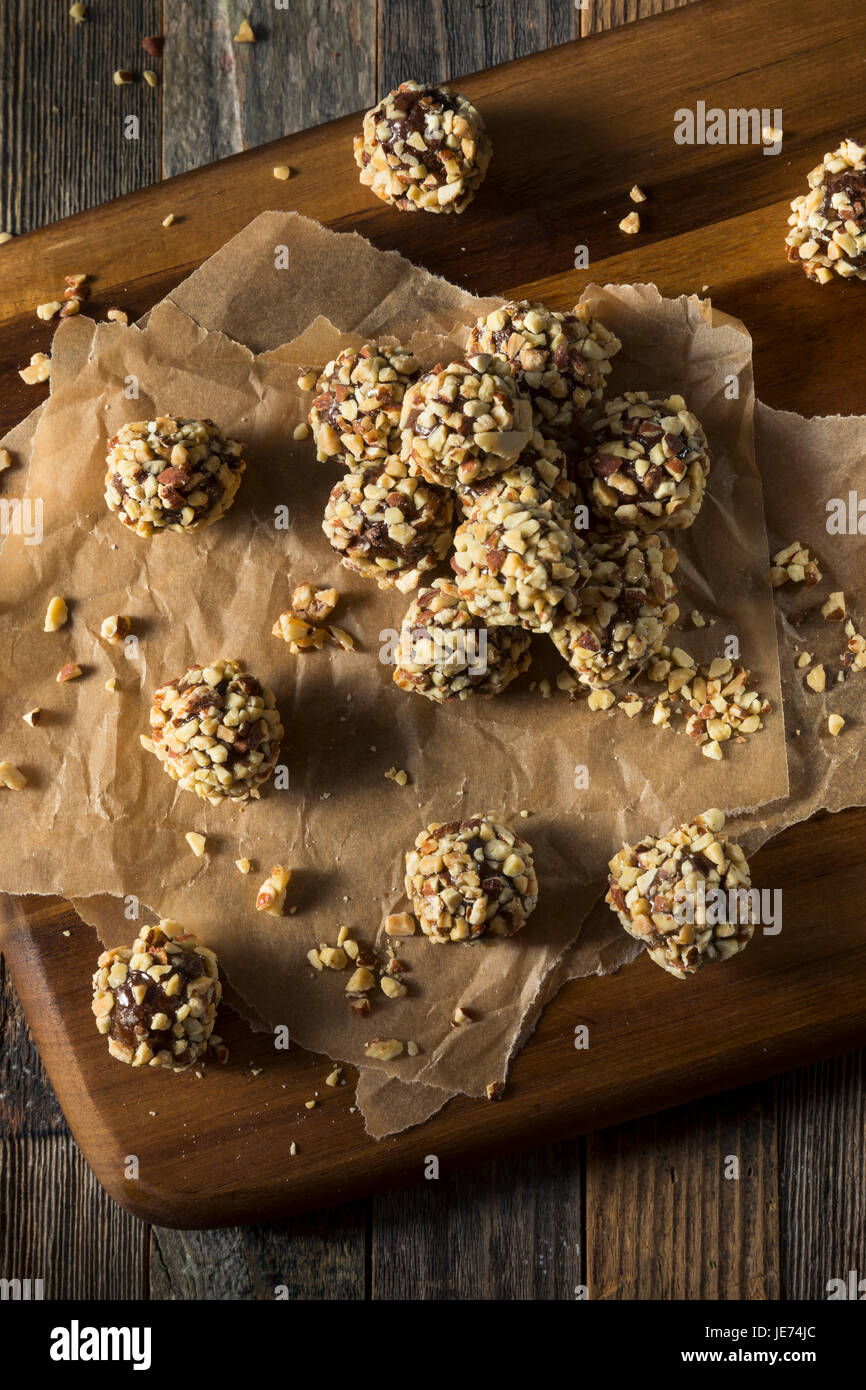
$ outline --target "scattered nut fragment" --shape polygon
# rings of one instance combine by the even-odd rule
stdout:
[[[633,235],[637,233],[640,229],[640,217],[638,213],[633,210],[626,215],[619,223],[619,229],[626,234]]]
[[[40,384],[48,380],[50,375],[50,357],[40,351],[31,356],[29,366],[19,370],[19,377],[28,385]]]
[[[36,310],[36,316],[41,320],[47,322],[51,320],[62,308],[62,302],[58,300],[50,300],[37,305]]]
[[[241,21],[237,34],[233,38],[233,42],[238,43],[250,43],[255,42],[255,35],[247,18]]]
[[[319,948],[319,955],[323,965],[331,969],[339,971],[345,969],[348,963],[348,957],[343,949],[339,947],[324,946]]]
[[[324,629],[317,628],[290,612],[285,612],[279,615],[271,630],[273,636],[281,638],[286,643],[293,654],[309,650],[320,650],[324,645],[327,635]]]
[[[399,786],[405,786],[408,782],[408,775],[405,770],[390,767],[384,774],[386,780],[391,780]]]
[[[318,1103],[316,1099],[312,1099],[305,1102],[304,1105],[307,1110],[311,1110],[314,1108],[316,1108]]]
[[[0,473],[4,472],[12,466],[12,457],[8,450],[4,448],[0,448]]]
[[[86,13],[86,5],[79,0],[78,0],[70,6],[69,15],[77,25],[85,21]]]
[[[638,185],[634,185],[630,191],[629,196],[634,203],[641,203],[646,200],[647,195]]]
[[[132,632],[132,622],[128,616],[112,615],[102,621],[100,632],[101,638],[112,645],[119,645]]]
[[[761,134],[763,142],[767,144],[772,144],[780,142],[783,137],[783,133],[782,129],[768,124],[762,127]]]
[[[832,592],[820,610],[825,621],[843,621],[846,617],[846,608],[845,595],[843,591]]]
[[[117,683],[116,678],[113,676],[107,679],[104,686],[105,690],[114,693],[117,689]]]
[[[58,683],[64,683],[82,677],[82,669],[76,663],[70,662],[64,665],[58,673],[56,679]]]
[[[324,968],[318,950],[314,948],[307,952],[307,960],[315,969],[321,972]]]
[[[453,1026],[460,1026],[472,1021],[472,1015],[459,1006],[454,1011],[451,1021]]]
[[[341,1084],[342,1068],[338,1066],[333,1069],[325,1079],[325,1084],[330,1087],[336,1087]]]
[[[309,437],[310,431],[308,424],[302,420],[293,430],[293,439],[297,441],[305,440]]]
[[[305,391],[309,391],[314,389],[318,380],[318,371],[308,371],[301,374],[296,381],[299,389]]]
[[[806,651],[800,654],[797,660],[797,666],[801,669],[810,665],[812,660],[812,655]]]
[[[292,175],[292,169],[287,165],[281,165],[273,167],[273,175],[275,179],[282,181],[287,181]]]
[[[125,326],[128,325],[129,320],[127,312],[117,306],[111,306],[107,311],[106,317],[108,321],[118,322]]]
[[[339,599],[339,592],[335,587],[314,590],[311,584],[305,582],[295,587],[291,596],[291,609],[295,615],[309,622],[324,622],[331,616]]]
[[[0,245],[4,244],[9,241],[13,240],[13,234],[7,231],[2,231],[0,234]]]
[[[35,727],[39,724],[42,715],[42,711],[40,707],[35,707],[24,714],[22,719],[31,727]]]
[[[346,986],[346,993],[355,995],[365,993],[373,989],[375,985],[375,978],[371,970],[365,966],[361,966],[353,972]]]
[[[0,786],[13,790],[22,790],[27,784],[28,778],[17,766],[7,761],[0,761]]]
[[[417,1056],[420,1050],[418,1044],[411,1040],[406,1043],[406,1051],[408,1056],[413,1057]]]
[[[367,1017],[371,1012],[371,1006],[368,998],[363,997],[350,1001],[350,1008],[361,1017]]]
[[[65,600],[60,596],[54,596],[50,601],[46,612],[43,631],[48,632],[55,632],[64,626],[68,619],[68,609]]]
[[[773,555],[770,573],[772,586],[777,589],[788,582],[805,584],[810,587],[819,582],[822,577],[822,572],[807,547],[802,546],[799,541],[795,541]]]
[[[165,228],[169,227],[173,224],[175,220],[175,216],[173,213],[169,213],[162,221],[161,225]]]
[[[237,868],[241,874],[245,875],[249,874],[252,868],[252,863],[248,858],[244,857],[234,861]]]
[[[387,974],[380,979],[380,988],[385,995],[390,998],[397,998],[407,995],[407,989],[405,984]]]
[[[404,1053],[404,1043],[394,1038],[376,1038],[369,1041],[364,1050],[367,1057],[386,1062],[390,1061]]]
[[[142,48],[152,57],[158,57],[162,56],[164,45],[164,37],[160,35],[150,35],[142,38],[141,43]]]
[[[291,871],[279,865],[272,867],[270,874],[261,885],[256,900],[256,909],[277,917],[282,916],[287,887],[291,877]]]
[[[156,72],[149,69],[145,69],[142,74],[145,84],[152,89],[158,85],[158,76]]]
[[[290,1156],[296,1156],[298,1152],[297,1145],[295,1141],[291,1141],[289,1148],[289,1152]]]
[[[822,693],[826,687],[826,674],[824,664],[818,664],[809,671],[806,677],[806,683],[811,689],[817,693]]]
[[[135,74],[129,70],[117,69],[113,75],[113,81],[115,85],[127,85],[131,83],[135,80]]]
[[[500,1081],[488,1083],[486,1090],[486,1096],[489,1101],[500,1101],[504,1093],[504,1083]]]
[[[198,858],[203,857],[206,849],[206,837],[198,832],[191,831],[186,833],[185,838],[193,853]]]
[[[833,737],[837,737],[845,726],[846,720],[841,716],[834,713],[829,716],[828,721],[828,726],[829,732]]]
[[[415,920],[405,912],[390,915],[385,919],[384,928],[386,935],[393,936],[407,937],[415,934],[416,928]]]

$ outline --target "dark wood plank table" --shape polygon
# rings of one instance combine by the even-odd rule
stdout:
[[[47,1297],[268,1299],[280,1285],[294,1298],[570,1298],[585,1284],[594,1298],[822,1298],[827,1280],[866,1263],[866,1175],[863,1160],[866,1097],[863,1052],[566,1144],[280,1225],[192,1233],[148,1227],[118,1209],[99,1189],[70,1137],[0,962],[0,1275],[45,1279]],[[278,17],[267,0],[129,0],[109,13],[96,5],[78,28],[58,0],[0,0],[0,153],[7,176],[0,186],[0,229],[20,232],[173,174],[365,105],[409,74],[428,81],[453,77],[676,6],[677,0],[439,0],[423,6],[412,0],[296,0]],[[231,40],[244,13],[251,18],[259,43],[253,66]],[[115,68],[157,69],[159,86],[114,87]],[[139,48],[142,35],[165,33],[165,57],[153,61]],[[122,117],[138,116],[137,139],[125,139]],[[728,1178],[731,1155],[739,1159],[739,1180]]]

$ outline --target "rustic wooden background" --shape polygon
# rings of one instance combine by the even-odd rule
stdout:
[[[593,1298],[822,1298],[828,1271],[844,1277],[854,1252],[866,1248],[866,1193],[862,1163],[851,1164],[866,1130],[864,1052],[543,1151],[289,1223],[212,1232],[182,1232],[144,1226],[115,1207],[96,1185],[69,1134],[0,961],[0,1276],[44,1278],[48,1297],[268,1299],[284,1284],[293,1298],[573,1298],[576,1286],[588,1284]],[[86,24],[74,27],[65,0],[0,0],[0,229],[19,233],[175,173],[369,104],[406,76],[439,81],[674,7],[688,0],[295,0],[277,15],[271,0],[89,0]],[[248,15],[260,41],[254,65],[240,61],[231,37]],[[157,69],[159,88],[112,86],[115,68]],[[145,34],[165,34],[164,59],[150,60],[139,45]],[[138,141],[119,135],[121,111],[141,117]],[[729,1155],[740,1158],[740,1181],[723,1176]]]

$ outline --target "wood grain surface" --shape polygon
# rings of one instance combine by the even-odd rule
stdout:
[[[498,1159],[462,1175],[446,1163],[444,1177],[291,1223],[200,1233],[146,1228],[101,1196],[66,1133],[10,989],[4,980],[0,1065],[1,1272],[36,1277],[51,1267],[56,1293],[270,1298],[280,1286],[296,1297],[574,1297],[574,1286],[587,1281],[592,1297],[821,1296],[826,1279],[863,1263],[866,1235],[862,1153],[864,1098],[862,1055],[817,1065],[801,1073],[516,1159]],[[130,4],[91,47],[103,79],[87,90],[88,158],[71,148],[46,181],[36,169],[27,127],[41,129],[51,112],[64,124],[84,101],[68,68],[64,5],[3,3],[0,38],[41,26],[40,62],[53,83],[38,101],[27,89],[26,43],[1,43],[0,150],[15,176],[0,189],[6,225],[17,232],[152,179],[362,105],[408,73],[429,80],[471,70],[673,5],[449,4],[432,6],[434,24],[409,2],[335,5],[292,0],[293,41],[265,8],[165,0],[164,90],[108,89],[113,67],[133,62],[138,35],[155,29],[155,6]],[[757,323],[759,390],[775,403],[790,404],[787,366],[768,351],[784,320],[789,289],[768,259],[749,266],[749,250],[779,224],[790,185],[832,141],[852,102],[831,99],[821,82],[839,60],[854,8],[842,5],[825,14],[821,37],[796,20],[797,6],[777,6],[777,24],[762,16],[745,40],[753,57],[772,45],[782,80],[772,96],[803,114],[781,160],[743,161],[733,191],[708,159],[698,178],[655,153],[657,130],[643,128],[625,145],[629,171],[591,168],[586,185],[536,237],[509,206],[505,187],[485,223],[471,267],[455,257],[454,227],[413,229],[411,255],[466,282],[502,289],[504,268],[519,243],[527,282],[564,295],[569,241],[592,239],[608,278],[656,278],[675,291],[711,281],[724,287],[723,305]],[[99,242],[99,293],[140,312],[255,210],[278,202],[266,175],[277,154],[264,151],[252,182],[245,168],[225,221],[207,226],[212,208],[197,181],[171,187],[201,211],[166,261],[163,247],[144,244],[131,282],[128,246],[115,256]],[[36,287],[67,264],[68,244],[36,237],[14,277],[15,313],[0,328],[5,423],[25,413],[40,393],[22,389],[10,366],[49,338],[31,318]],[[663,219],[650,210],[646,238],[622,254],[609,209],[612,196],[639,176],[665,195]],[[151,160],[162,115],[162,163],[141,164],[135,180],[117,147],[117,94],[141,101],[143,141],[134,158]],[[854,894],[865,821],[853,813],[834,820],[822,843],[851,855]],[[399,240],[386,212],[359,204],[351,222],[382,246]],[[717,82],[734,104],[757,101],[740,82],[736,52],[717,54]],[[249,12],[261,41],[249,55],[225,51],[225,31]],[[825,307],[798,298],[805,340],[829,348]],[[771,852],[777,868],[796,868],[812,833],[805,828]],[[863,409],[819,381],[800,409]],[[57,1257],[63,1183],[72,1184],[79,1218]],[[80,230],[110,247],[113,219],[109,209]],[[804,921],[822,922],[825,894],[805,884]],[[719,1176],[728,1154],[740,1159],[739,1180]],[[707,0],[725,35],[731,6]],[[302,173],[321,136],[311,135],[298,153]],[[811,79],[823,94],[817,104],[802,76],[817,48]],[[852,299],[842,300],[842,334],[855,323]],[[106,1249],[115,1249],[111,1270],[92,1275]],[[806,1026],[803,1046],[817,1056],[823,1048]],[[211,45],[216,67],[201,61],[202,44]],[[327,191],[317,186],[305,196],[327,203]],[[287,205],[305,202],[298,182]],[[153,194],[139,205],[152,218]],[[418,1134],[423,1158],[429,1127]]]

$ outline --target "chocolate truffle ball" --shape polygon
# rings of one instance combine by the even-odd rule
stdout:
[[[572,478],[569,462],[555,441],[543,438],[537,431],[531,441],[522,451],[517,460],[505,470],[457,487],[458,504],[465,517],[490,502],[514,502],[522,506],[556,508],[564,516],[573,514],[575,508],[582,499],[579,488]]]
[[[518,395],[508,364],[484,354],[462,363],[441,364],[421,377],[406,390],[401,418],[402,440],[401,456],[413,470],[440,486],[455,487],[500,472],[515,462],[532,437],[532,409],[528,398]]]
[[[346,567],[377,581],[380,587],[396,586],[405,591],[416,586],[421,574],[441,563],[451,546],[453,503],[450,494],[421,477],[410,475],[406,464],[394,455],[382,466],[347,473],[332,489],[325,511],[323,530]]]
[[[360,181],[384,201],[405,211],[463,212],[483,181],[493,150],[479,111],[463,96],[444,86],[425,85],[410,81],[403,83],[364,115],[363,133],[354,139],[354,158],[360,170]]]
[[[207,666],[193,666],[179,679],[165,684],[155,692],[150,718],[152,737],[142,742],[153,751],[173,780],[215,805],[227,800],[244,801],[261,796],[258,789],[274,771],[283,731],[273,692],[262,684],[237,661],[220,659]]]
[[[175,922],[164,920],[142,929],[132,947],[107,950],[99,956],[93,980],[92,1008],[99,1032],[107,1037],[110,1055],[134,1067],[146,1065],[182,1071],[204,1056],[209,1041],[218,1041],[212,1031],[221,994],[217,957]]]
[[[449,823],[432,824],[417,837],[414,848],[407,853],[405,887],[421,929],[433,942],[472,941],[486,935],[503,937],[513,935],[523,926],[537,904],[538,888],[531,846],[489,814]]]
[[[468,608],[490,626],[518,625],[534,631],[549,632],[568,615],[579,610],[579,588],[589,576],[582,543],[556,512],[538,508],[526,508],[508,501],[482,507],[458,527],[454,537],[455,553],[451,560],[458,592]]]
[[[629,934],[645,944],[651,958],[669,973],[680,979],[695,973],[705,963],[729,958],[745,948],[753,935],[755,916],[748,892],[751,882],[749,866],[741,847],[724,837],[725,817],[720,810],[712,809],[661,837],[647,836],[637,845],[626,845],[610,862],[609,888],[605,899]]]
[[[612,531],[606,533],[588,532],[585,536],[590,577],[580,593],[580,613],[566,617],[551,633],[553,641],[581,683],[589,689],[600,689],[636,676],[661,647],[667,633],[680,614],[676,605],[670,601],[678,589],[672,575],[677,563],[677,552],[662,536]]]
[[[707,439],[701,424],[678,394],[665,398],[652,398],[645,392],[631,392],[605,403],[603,415],[594,425],[595,442],[582,464],[582,471],[590,481],[590,504],[599,515],[626,528],[649,532],[662,528],[681,529],[691,526],[701,508],[710,467]]]
[[[468,343],[468,356],[480,352],[493,353],[511,364],[519,389],[531,397],[536,423],[543,432],[558,435],[572,435],[587,409],[601,402],[606,377],[611,370],[611,359],[622,347],[617,337],[591,316],[588,306],[580,304],[567,313],[550,310],[541,304],[524,301],[507,303],[474,323]]]
[[[316,394],[308,415],[320,462],[333,458],[351,467],[381,461],[400,448],[400,416],[406,386],[418,375],[419,365],[412,354],[401,348],[368,343],[361,347],[344,349],[325,367],[316,384]]]
[[[474,695],[490,697],[499,693],[530,664],[530,634],[519,627],[488,628],[469,611],[452,582],[439,578],[413,601],[402,622],[399,655],[393,679],[400,688],[419,693],[438,703],[455,699],[464,700]]]
[[[787,220],[791,229],[786,238],[788,259],[801,264],[806,275],[820,283],[827,283],[835,273],[842,277],[866,280],[866,141],[847,138],[834,152],[825,154],[823,160],[808,176],[809,192],[794,199],[791,204],[792,214]]]
[[[160,530],[196,532],[210,525],[227,513],[237,493],[245,467],[242,444],[227,438],[211,420],[159,417],[153,420],[125,424],[109,442],[104,500],[124,525],[145,538]]]

